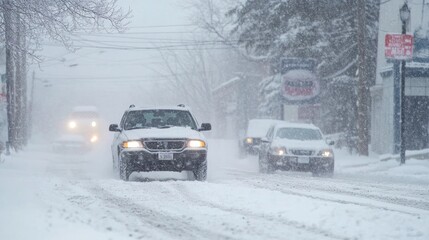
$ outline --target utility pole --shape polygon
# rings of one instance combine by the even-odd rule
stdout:
[[[358,30],[357,34],[358,40],[358,87],[357,100],[357,104],[358,138],[358,151],[360,155],[368,156],[369,154],[369,106],[369,83],[366,66],[366,22],[365,20],[366,16],[366,9],[365,11],[366,4],[366,0],[357,0],[357,20]]]
[[[400,150],[400,157],[401,165],[406,163],[405,162],[406,155],[405,126],[405,80],[406,62],[404,58],[401,63],[401,90],[400,97],[401,105],[400,103],[401,108],[400,121],[400,135],[401,139]],[[406,2],[405,2],[403,6],[400,9],[400,17],[402,25],[402,35],[404,36],[406,33],[406,26],[410,18],[410,10]]]

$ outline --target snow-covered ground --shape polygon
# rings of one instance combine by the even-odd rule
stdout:
[[[210,140],[209,145],[209,180],[205,182],[185,181],[181,173],[149,173],[133,174],[131,182],[122,182],[111,171],[111,160],[108,140],[99,149],[84,155],[60,155],[52,153],[49,147],[33,144],[25,151],[8,157],[0,167],[0,239],[92,239],[300,239],[429,239],[429,160],[410,160],[402,167],[395,161],[380,161],[376,158],[366,158],[348,155],[345,151],[336,151],[336,175],[332,178],[316,178],[307,173],[289,172],[277,172],[271,175],[259,174],[256,157],[237,158],[236,141]]]

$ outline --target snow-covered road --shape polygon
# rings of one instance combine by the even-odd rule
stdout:
[[[123,182],[110,172],[110,153],[104,148],[86,155],[60,155],[54,154],[39,146],[34,145],[24,152],[14,155],[0,166],[0,239],[198,239],[429,239],[429,176],[421,168],[428,168],[428,164],[407,166],[408,171],[418,168],[417,176],[407,178],[402,169],[398,175],[386,173],[383,169],[395,173],[396,163],[382,163],[350,157],[345,154],[337,154],[337,171],[334,178],[315,178],[306,173],[288,172],[278,172],[272,175],[258,174],[256,158],[237,159],[232,141],[212,141],[210,147],[208,182],[184,181],[181,174],[134,174],[132,182]]]

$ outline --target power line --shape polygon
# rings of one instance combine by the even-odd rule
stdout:
[[[151,75],[153,76],[144,75],[138,76],[140,75],[131,76],[133,75],[125,76],[101,76],[103,77],[97,76],[82,76],[70,77],[64,76],[46,75],[43,77],[39,77],[35,79],[37,80],[55,80],[52,82],[56,82],[58,80],[96,80],[94,81],[101,80],[120,80],[127,79],[131,80],[133,79],[137,80],[148,79],[163,79],[168,80],[169,77],[173,77],[187,75],[197,74],[204,73],[209,73],[213,71],[193,71],[195,72],[184,73],[180,73],[164,75]]]
[[[163,28],[180,27],[196,27],[196,25],[194,24],[174,24],[170,25],[146,25],[136,26],[126,27],[130,29],[134,29],[151,28]]]
[[[151,47],[147,47],[125,46],[105,46],[83,45],[74,45],[74,47],[81,48],[91,48],[100,49],[121,50],[128,50],[126,51],[133,50],[163,50],[180,51],[184,50],[185,51],[189,51],[210,50],[223,50],[230,49],[233,47],[227,45],[220,47],[215,47],[193,48],[187,48],[185,47],[199,46],[203,46],[200,44],[201,45],[195,44],[197,45],[175,45],[167,46]],[[63,45],[57,44],[46,44],[46,43],[42,45],[54,47],[64,47]]]
[[[136,35],[155,34],[193,34],[198,33],[205,34],[205,32],[189,31],[150,31],[152,32],[147,31],[144,31],[140,32],[131,32],[113,33],[96,33],[80,32],[76,32],[77,34],[86,35],[102,36],[111,35]]]
[[[196,25],[194,24],[173,24],[169,25],[144,25],[136,26],[124,27],[127,29],[137,29],[154,28],[165,28],[182,27],[196,27]],[[94,28],[87,27],[82,29],[86,29],[91,30],[93,29],[97,29],[99,28],[95,28]],[[106,30],[117,30],[114,28],[106,28]]]

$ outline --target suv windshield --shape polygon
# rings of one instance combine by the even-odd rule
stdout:
[[[323,139],[319,131],[315,129],[301,128],[279,128],[277,132],[276,137],[283,139],[302,140],[302,141],[307,140],[319,140]]]
[[[197,129],[196,124],[191,115],[188,111],[178,110],[138,110],[129,112],[125,119],[124,128],[126,130],[142,128],[160,128],[177,126],[178,127],[189,127],[193,129]]]

